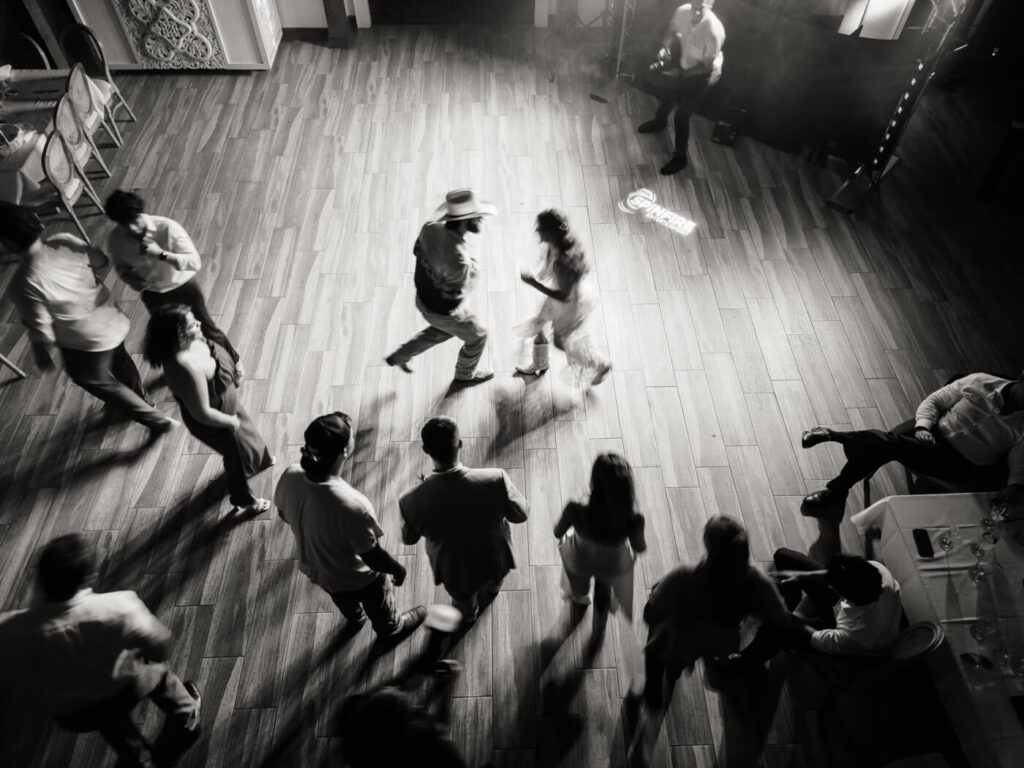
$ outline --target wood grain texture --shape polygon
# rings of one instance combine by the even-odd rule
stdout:
[[[434,579],[422,545],[400,545],[396,501],[430,465],[419,444],[419,428],[430,415],[449,415],[462,425],[465,463],[504,467],[531,503],[529,522],[512,530],[517,566],[495,601],[450,652],[464,666],[455,686],[451,735],[473,766],[620,766],[625,760],[621,699],[641,686],[644,594],[667,570],[702,556],[701,529],[709,515],[728,514],[748,526],[754,559],[766,563],[777,546],[860,545],[849,523],[828,534],[798,512],[801,496],[831,478],[844,459],[837,444],[801,450],[798,436],[810,426],[891,428],[955,372],[1017,368],[1021,355],[1021,233],[1009,206],[976,202],[967,189],[1000,135],[983,121],[994,106],[959,88],[956,99],[931,91],[900,144],[904,162],[852,217],[828,209],[824,194],[840,182],[829,170],[746,139],[729,148],[712,143],[710,120],[693,116],[689,168],[672,178],[658,174],[670,137],[636,134],[654,101],[632,89],[601,105],[591,100],[586,58],[604,45],[600,28],[549,39],[550,30],[463,27],[376,27],[360,31],[359,46],[344,51],[285,41],[274,70],[263,74],[118,75],[141,120],[124,126],[125,145],[102,149],[114,175],[100,192],[136,188],[152,213],[173,216],[192,235],[204,261],[197,279],[217,320],[240,350],[249,376],[239,393],[280,462],[252,482],[266,496],[285,465],[297,460],[303,427],[317,414],[341,408],[354,419],[357,449],[342,474],[369,498],[386,533],[382,543],[408,567],[408,581],[394,593],[399,609],[449,600]],[[0,302],[0,350],[30,374],[21,381],[0,370],[0,608],[29,606],[39,551],[53,536],[82,531],[103,557],[99,588],[136,590],[176,634],[171,666],[203,688],[203,735],[182,765],[337,765],[336,705],[347,695],[387,681],[423,646],[425,632],[374,658],[370,628],[339,644],[344,621],[327,595],[299,572],[293,534],[273,513],[242,520],[227,510],[220,458],[181,429],[155,441],[71,383],[62,371],[39,373],[12,301]],[[476,238],[483,269],[473,301],[490,334],[483,362],[499,371],[496,381],[470,389],[449,390],[459,342],[448,341],[413,361],[411,377],[383,364],[383,357],[424,325],[414,303],[412,242],[449,189],[471,185],[500,208]],[[635,620],[614,614],[600,651],[587,651],[592,608],[579,621],[560,591],[562,564],[552,527],[569,498],[586,498],[594,455],[618,451],[632,463],[650,548],[637,562]],[[544,377],[512,377],[528,350],[511,328],[536,311],[541,297],[517,278],[537,257],[536,214],[546,206],[564,209],[590,259],[597,290],[591,333],[615,367],[605,383],[583,392],[565,384],[560,351]],[[699,673],[681,681],[653,753],[659,766],[706,768],[735,755],[763,765],[800,765],[801,741],[787,693],[779,700],[767,747],[751,756],[738,709],[726,706]],[[110,765],[113,759],[96,735],[74,736],[36,722],[0,754],[2,765]],[[126,341],[161,412],[177,413],[160,376],[140,360],[148,312],[135,293],[109,274],[106,283],[134,326]],[[643,186],[698,227],[686,237],[619,207],[619,201]],[[574,685],[565,707],[551,709],[543,691],[554,678]],[[902,473],[894,466],[877,473],[875,495],[904,490]],[[160,713],[150,704],[136,711],[147,734],[159,727]],[[0,262],[0,291],[7,297],[16,264]],[[110,223],[92,215],[84,222],[97,243]]]

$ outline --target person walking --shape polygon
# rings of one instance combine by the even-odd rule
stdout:
[[[434,346],[456,336],[464,342],[458,357],[454,378],[456,382],[469,385],[493,379],[494,371],[478,366],[487,342],[487,331],[467,305],[467,300],[478,278],[480,267],[467,239],[467,234],[480,232],[483,217],[496,215],[496,207],[479,199],[473,189],[457,189],[447,193],[445,202],[436,212],[434,218],[424,224],[414,245],[416,306],[429,325],[385,358],[386,363],[408,373],[413,372],[408,361]]]
[[[327,593],[354,630],[361,628],[369,618],[378,637],[388,641],[403,639],[423,622],[427,614],[425,606],[418,606],[401,614],[397,614],[392,588],[403,585],[407,570],[381,546],[380,539],[383,535],[370,501],[341,478],[342,467],[355,448],[350,416],[339,411],[317,417],[306,427],[300,462],[286,468],[278,483],[273,498],[279,514],[291,529],[297,545],[300,571]]]

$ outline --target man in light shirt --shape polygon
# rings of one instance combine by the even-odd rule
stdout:
[[[192,681],[183,683],[165,664],[170,654],[171,633],[149,610],[133,591],[94,593],[90,587],[96,575],[95,550],[80,534],[69,534],[48,542],[39,559],[38,577],[43,599],[37,606],[0,616],[0,710],[4,715],[0,722],[19,714],[52,716],[59,727],[75,732],[98,731],[117,753],[119,766],[173,766],[200,735],[200,698],[198,689]],[[133,707],[145,697],[166,713],[163,730],[153,744],[147,743],[132,718]]]
[[[956,380],[929,395],[918,407],[913,435],[875,430],[837,431],[818,426],[804,433],[801,442],[805,449],[831,440],[843,446],[847,461],[837,477],[828,482],[825,488],[804,497],[801,510],[805,515],[816,516],[843,508],[849,489],[889,461],[897,461],[915,472],[948,481],[988,487],[1001,482],[1009,465],[1009,476],[1005,488],[992,500],[993,506],[1004,507],[1024,502],[1024,381],[1004,379],[984,373],[975,373]]]
[[[659,63],[653,69],[660,70],[656,76],[660,80],[671,80],[671,86],[656,86],[658,91],[667,91],[659,95],[659,102],[655,118],[638,126],[639,133],[659,132],[666,128],[668,116],[674,108],[675,148],[673,156],[659,171],[664,175],[671,175],[686,167],[690,115],[695,110],[708,87],[717,83],[721,76],[725,33],[722,23],[712,11],[714,0],[694,0],[693,4],[685,4],[678,7],[671,20],[659,56]]]
[[[754,639],[740,655],[736,662],[750,665],[761,664],[783,648],[799,651],[812,650],[831,655],[871,656],[883,651],[897,638],[902,620],[902,609],[899,584],[882,564],[853,555],[839,554],[831,558],[827,568],[795,550],[781,549],[773,554],[779,588],[796,620],[787,625],[763,626]]]
[[[182,304],[188,307],[201,325],[204,336],[225,348],[235,363],[235,385],[239,385],[244,375],[238,352],[210,315],[204,295],[195,277],[202,264],[198,251],[188,234],[179,223],[169,218],[146,213],[143,199],[132,191],[115,190],[104,205],[107,216],[118,225],[108,235],[107,249],[116,272],[123,281],[140,293],[140,298],[149,310],[168,304]]]
[[[450,191],[432,219],[423,225],[414,246],[416,306],[429,325],[386,357],[384,362],[407,373],[413,372],[408,361],[434,346],[455,337],[463,341],[456,364],[454,378],[459,384],[472,385],[494,378],[493,370],[478,367],[487,342],[487,331],[470,308],[467,301],[479,275],[480,266],[467,238],[468,233],[479,233],[484,216],[496,215],[496,207],[479,199],[475,190],[464,188]]]
[[[162,415],[149,401],[138,370],[123,344],[131,326],[129,318],[117,308],[99,273],[108,265],[104,254],[73,235],[61,233],[42,240],[43,225],[31,209],[0,202],[0,238],[9,250],[20,255],[20,264],[12,280],[10,294],[27,330],[37,365],[42,371],[54,368],[51,352],[54,346],[61,351],[66,371],[74,382],[104,402],[124,410],[134,420],[161,434],[179,423]]]

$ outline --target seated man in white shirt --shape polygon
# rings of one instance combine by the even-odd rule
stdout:
[[[805,496],[801,508],[803,514],[816,517],[836,510],[841,514],[850,488],[888,462],[897,461],[917,473],[983,489],[998,487],[1006,476],[1006,464],[1010,466],[1005,488],[991,501],[996,508],[1010,506],[1024,501],[1024,380],[1009,380],[983,373],[975,373],[956,380],[929,395],[918,407],[913,435],[876,430],[838,431],[819,426],[803,433],[801,443],[805,449],[831,440],[843,446],[847,461],[838,475],[827,483],[826,488]]]
[[[659,170],[662,175],[671,175],[686,167],[690,114],[695,110],[708,87],[717,83],[721,76],[723,60],[722,47],[726,38],[723,24],[712,11],[714,0],[693,0],[692,4],[688,3],[678,7],[671,20],[659,56],[659,63],[651,68],[658,71],[649,81],[650,88],[660,96],[655,118],[638,126],[639,133],[651,133],[665,130],[670,112],[674,109],[675,147],[673,158]]]
[[[43,601],[32,608],[0,615],[0,723],[19,713],[51,715],[59,727],[75,732],[98,731],[119,756],[118,766],[173,766],[200,735],[198,687],[191,681],[183,683],[165,664],[171,649],[171,633],[149,610],[133,591],[94,593],[89,586],[96,574],[95,549],[79,534],[69,534],[48,542],[39,559],[38,573]],[[142,698],[148,698],[166,714],[163,730],[152,746],[141,734],[132,718],[132,710]]]
[[[780,591],[797,620],[786,626],[764,625],[750,645],[740,654],[739,661],[750,664],[761,664],[783,648],[837,655],[872,656],[886,649],[898,635],[902,618],[899,584],[882,564],[853,555],[843,554],[834,555],[825,569],[811,558],[789,549],[776,550],[774,558]]]

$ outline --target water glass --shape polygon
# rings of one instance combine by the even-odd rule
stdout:
[[[954,541],[953,532],[951,529],[947,529],[940,534],[938,538],[938,543],[941,549],[948,553],[954,549]]]
[[[989,616],[981,616],[970,624],[969,631],[973,639],[980,643],[986,638],[994,634],[998,631],[998,621],[995,617]]]

